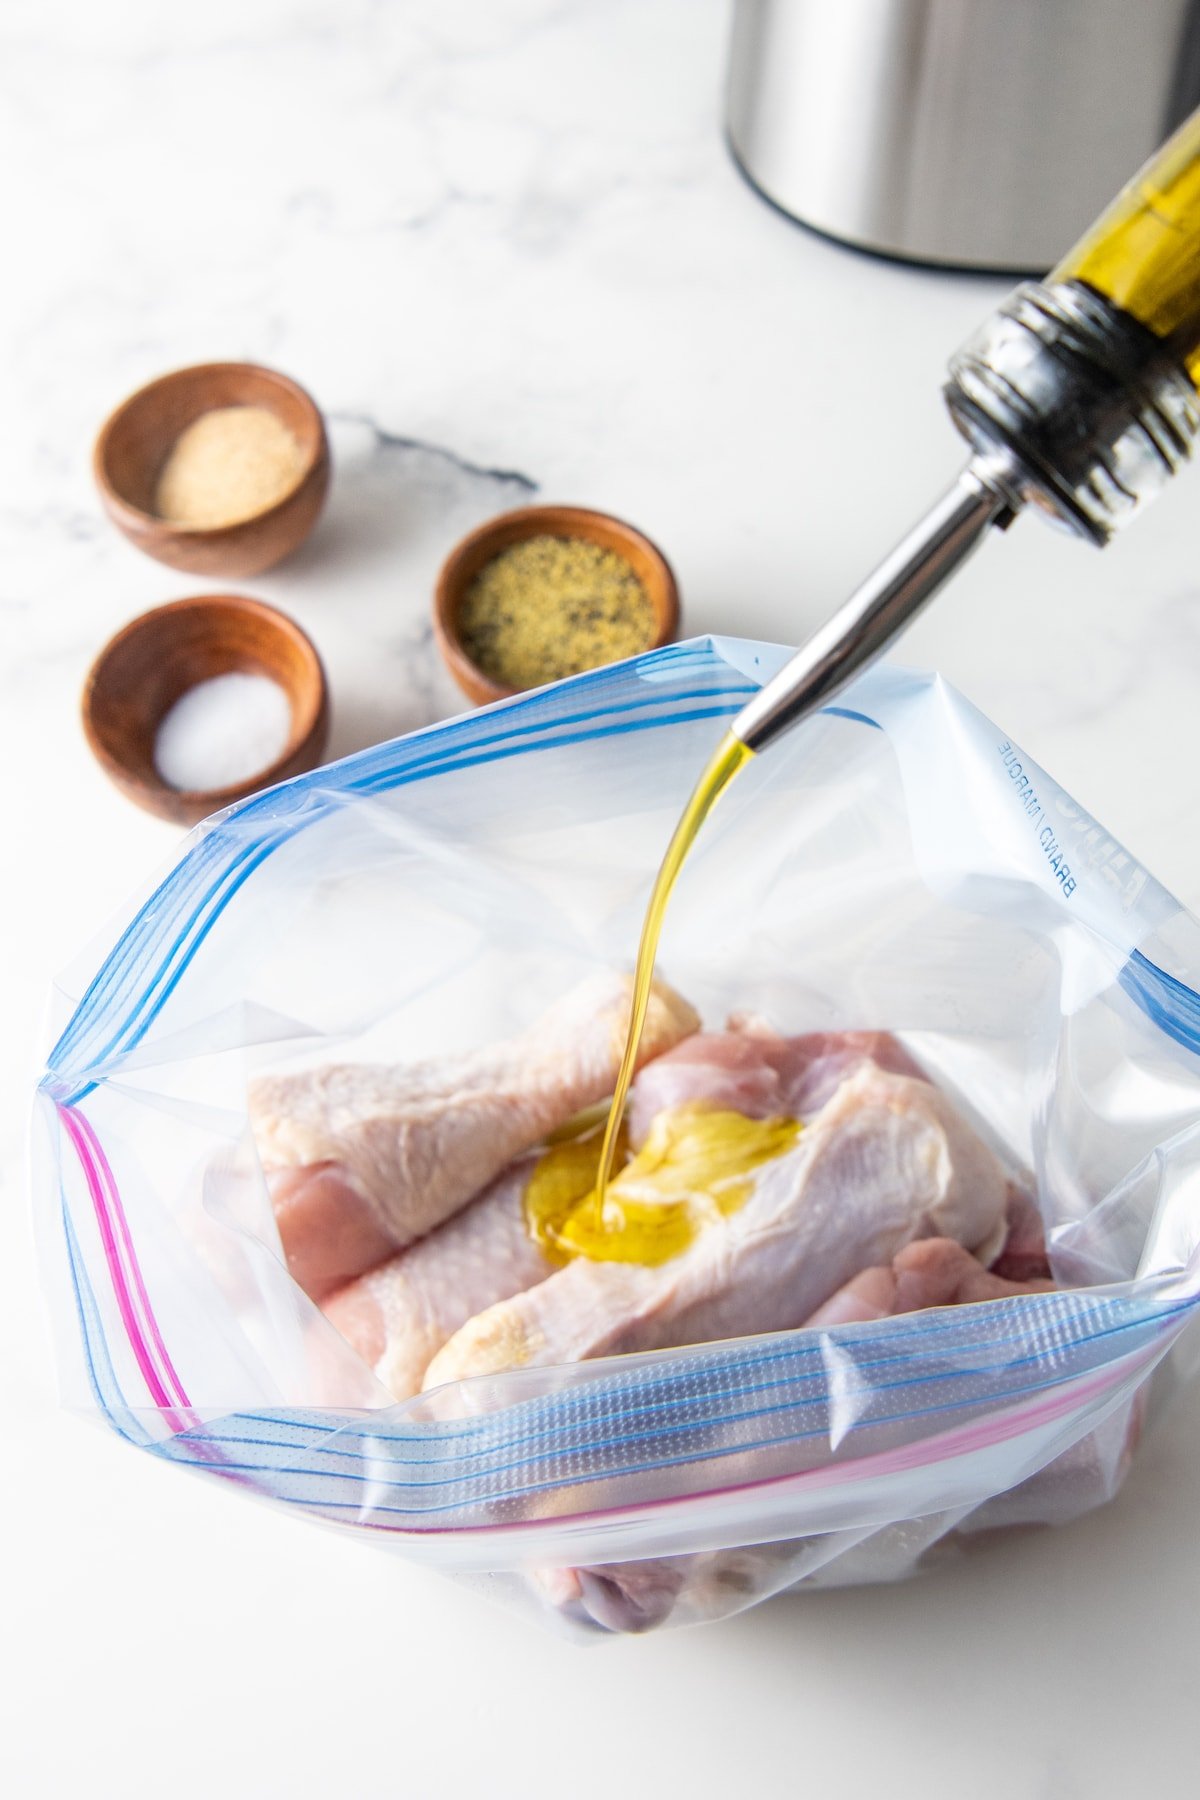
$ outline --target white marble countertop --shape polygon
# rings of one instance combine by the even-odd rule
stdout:
[[[112,791],[86,752],[76,714],[84,669],[108,633],[145,606],[205,587],[140,557],[102,520],[88,474],[90,439],[109,407],[145,378],[188,361],[252,356],[295,374],[331,418],[337,473],[327,517],[301,554],[243,589],[281,603],[316,637],[331,673],[338,754],[458,709],[429,635],[431,579],[446,548],[473,521],[534,495],[612,509],[646,528],[677,566],[687,626],[795,641],[836,601],[955,471],[960,455],[937,393],[945,358],[1002,289],[996,281],[918,272],[851,254],[790,226],[749,193],[723,148],[720,95],[727,8],[720,0],[251,0],[184,9],[138,0],[9,0],[0,19],[0,121],[8,252],[0,306],[6,376],[0,493],[0,716],[6,784],[0,1245],[11,1273],[3,1329],[4,1612],[12,1660],[0,1696],[0,1777],[13,1795],[381,1795],[687,1793],[1027,1797],[1114,1796],[1164,1783],[1182,1758],[1200,1618],[1200,1394],[1184,1396],[1110,1510],[903,1588],[788,1599],[708,1630],[612,1644],[588,1659],[451,1585],[167,1470],[58,1411],[26,1220],[21,1148],[42,1003],[52,975],[179,839]],[[905,659],[941,668],[1190,905],[1200,905],[1200,771],[1194,749],[1200,663],[1199,476],[1186,477],[1103,556],[1026,522],[984,551],[908,640]]]

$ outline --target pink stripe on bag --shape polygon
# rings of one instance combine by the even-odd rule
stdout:
[[[68,1106],[59,1105],[58,1114],[76,1152],[90,1194],[118,1308],[133,1354],[151,1397],[177,1434],[199,1424],[171,1361],[149,1301],[112,1170],[95,1133],[83,1114]],[[138,1302],[136,1307],[122,1262],[123,1247]],[[177,1405],[190,1411],[182,1417],[175,1409]],[[146,1325],[145,1333],[138,1316],[139,1308]]]

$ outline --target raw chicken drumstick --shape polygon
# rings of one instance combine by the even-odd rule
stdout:
[[[415,1065],[334,1065],[256,1077],[248,1097],[251,1126],[267,1178],[284,1253],[294,1279],[316,1299],[358,1276],[453,1215],[492,1181],[511,1160],[612,1090],[625,1040],[632,985],[628,977],[609,972],[583,983],[515,1039]],[[694,1011],[665,984],[657,983],[651,999],[639,1055],[643,1063],[697,1029]]]
[[[948,1236],[988,1261],[1003,1240],[1009,1183],[1002,1165],[941,1092],[923,1079],[894,1074],[865,1059],[843,1079],[790,1151],[756,1171],[753,1192],[737,1212],[706,1227],[688,1250],[657,1267],[578,1258],[538,1286],[493,1306],[461,1328],[430,1363],[424,1386],[516,1367],[562,1363],[801,1326],[830,1296],[866,1268],[890,1262],[905,1245],[921,1237]]]
[[[924,1079],[924,1073],[892,1034],[878,1031],[833,1031],[782,1037],[759,1020],[735,1015],[724,1032],[700,1032],[687,1038],[643,1069],[631,1091],[628,1116],[631,1145],[636,1149],[644,1142],[658,1113],[697,1101],[759,1119],[784,1116],[807,1120],[818,1112],[848,1074],[866,1061],[892,1073]]]
[[[398,1400],[419,1393],[428,1363],[455,1332],[475,1314],[546,1279],[556,1268],[526,1231],[523,1193],[538,1156],[519,1157],[479,1198],[407,1250],[323,1300],[324,1314]]]
[[[419,1392],[429,1362],[455,1332],[477,1314],[549,1278],[559,1265],[550,1261],[526,1231],[522,1192],[538,1158],[526,1155],[499,1176],[485,1194],[419,1242],[321,1302],[326,1315],[398,1400]],[[842,1032],[784,1038],[756,1026],[693,1036],[644,1066],[632,1087],[628,1114],[634,1141],[641,1142],[659,1111],[698,1102],[760,1118],[781,1114],[808,1119],[850,1070],[868,1061],[900,1073],[920,1073],[896,1041],[883,1033]]]
[[[894,1257],[890,1266],[869,1267],[851,1279],[805,1322],[814,1328],[861,1322],[932,1308],[981,1302],[1027,1293],[1051,1291],[1055,1285],[1051,1279],[1039,1277],[1011,1280],[986,1267],[957,1241],[939,1237],[911,1242]]]

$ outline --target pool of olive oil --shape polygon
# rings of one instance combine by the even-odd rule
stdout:
[[[619,1126],[615,1143],[617,1166],[599,1209],[595,1201],[603,1143],[602,1123],[585,1118],[573,1134],[559,1134],[536,1164],[525,1193],[526,1227],[551,1261],[563,1263],[578,1255],[598,1260],[660,1265],[689,1247],[706,1224],[734,1213],[751,1194],[753,1170],[791,1148],[801,1132],[800,1122],[787,1116],[759,1120],[703,1103],[689,1103],[658,1114],[642,1147],[631,1158],[624,1123]]]

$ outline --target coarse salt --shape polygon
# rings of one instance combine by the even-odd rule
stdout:
[[[155,738],[154,761],[158,775],[171,787],[183,791],[214,791],[248,781],[277,760],[287,744],[291,721],[290,703],[282,686],[264,674],[231,672],[199,682],[182,694],[160,722]]]

